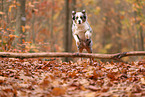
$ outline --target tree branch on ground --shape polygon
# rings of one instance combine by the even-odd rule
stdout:
[[[59,52],[52,52],[36,53],[20,53],[4,52],[0,52],[0,57],[16,58],[22,58],[20,59],[27,58],[32,58],[47,57],[77,57],[90,58],[105,59],[111,59],[118,60],[118,62],[121,58],[129,56],[145,56],[145,51],[129,51],[131,52],[126,52],[111,54],[104,54],[88,53],[75,53]]]

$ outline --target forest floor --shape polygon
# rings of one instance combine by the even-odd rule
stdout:
[[[145,96],[145,61],[137,62],[131,62],[130,64],[119,62],[104,62],[98,61],[94,62],[91,66],[87,61],[79,61],[75,63],[71,61],[69,62],[61,62],[55,60],[51,61],[44,61],[41,59],[25,59],[21,60],[16,58],[0,58],[0,97],[31,97],[35,96],[36,97],[53,97],[57,96],[66,97],[117,97],[141,97]]]

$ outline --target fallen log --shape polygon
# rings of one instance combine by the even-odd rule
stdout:
[[[52,52],[36,53],[20,53],[4,52],[0,52],[0,57],[16,58],[22,58],[20,59],[28,58],[32,58],[47,57],[77,57],[90,58],[105,59],[111,59],[118,60],[124,57],[131,56],[145,56],[145,51],[132,51],[128,52],[119,53],[111,54],[98,54],[94,53],[96,54],[92,53],[76,53],[60,52]]]

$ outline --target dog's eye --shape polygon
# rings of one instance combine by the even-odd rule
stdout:
[[[75,18],[78,19],[78,17]]]
[[[82,19],[84,17],[81,16],[80,18]]]

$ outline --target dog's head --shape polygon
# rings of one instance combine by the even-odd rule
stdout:
[[[72,17],[73,21],[77,24],[81,24],[85,22],[86,22],[87,17],[86,14],[85,10],[81,11],[83,12],[78,12],[72,11]]]

